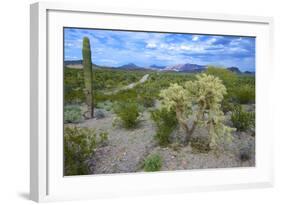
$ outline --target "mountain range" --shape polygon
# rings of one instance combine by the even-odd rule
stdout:
[[[128,63],[130,64],[126,64],[118,67],[116,68],[123,69],[145,69],[142,67],[140,67],[136,65],[133,63]]]
[[[178,64],[170,66],[162,66],[153,64],[148,67],[142,67],[137,65],[133,63],[129,63],[118,67],[110,67],[115,69],[134,70],[155,70],[163,72],[176,72],[195,73],[199,73],[207,69],[207,66],[203,65],[193,64],[188,63],[184,64]],[[70,67],[78,68],[82,68],[82,60],[73,60],[71,61],[64,61],[64,65]],[[247,71],[243,72],[237,67],[228,67],[229,68],[226,68],[232,72],[239,74],[254,74],[254,72]],[[92,64],[94,65],[93,66],[99,67],[103,67],[105,66],[100,66]]]
[[[201,72],[207,68],[207,66],[185,63],[187,64],[179,64],[171,66],[168,66],[164,68],[164,71],[168,71],[183,72],[187,72],[194,73]]]

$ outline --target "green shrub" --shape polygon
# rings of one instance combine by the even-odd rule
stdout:
[[[107,134],[104,132],[101,133],[98,138],[95,130],[87,128],[71,127],[65,126],[64,129],[64,174],[68,176],[71,175],[84,175],[89,174],[89,168],[87,162],[87,160],[91,158],[94,153],[95,149],[107,140]]]
[[[255,102],[255,87],[248,84],[243,85],[239,86],[238,86],[236,90],[235,91],[235,96],[240,104],[252,103]]]
[[[84,81],[82,69],[76,69],[64,67],[64,100],[66,104],[81,103],[85,100],[85,96],[83,91],[84,87]]]
[[[102,132],[98,135],[100,136],[99,143],[102,147],[103,146],[107,144],[108,140],[108,133],[106,132]]]
[[[153,154],[149,156],[145,159],[144,164],[144,171],[148,172],[159,171],[161,169],[162,165],[162,159],[160,155],[156,154]]]
[[[166,146],[170,143],[170,139],[169,139],[171,134],[177,125],[177,121],[175,112],[171,110],[172,111],[169,111],[165,108],[161,108],[163,109],[158,109],[151,112],[151,119],[154,121],[157,128],[155,138],[158,142],[160,146]]]
[[[91,130],[86,128],[70,127],[65,127],[64,130],[64,163],[65,175],[79,175],[88,174],[89,170],[87,165],[85,161],[93,154],[93,150],[97,147],[97,142],[95,130]]]
[[[215,76],[221,79],[222,80],[224,85],[225,85],[227,89],[228,91],[230,87],[234,86],[237,80],[237,74],[228,70],[224,68],[216,67],[212,66],[208,66],[207,70],[206,71],[205,70],[206,74]]]
[[[223,112],[226,113],[233,110],[234,108],[234,104],[230,102],[229,101],[228,99],[224,99],[222,102],[221,107]]]
[[[82,112],[80,106],[76,105],[68,105],[64,106],[64,122],[67,123],[77,123],[81,121],[82,119]]]
[[[139,121],[140,111],[140,110],[137,103],[133,102],[119,102],[114,105],[114,111],[122,123],[125,128],[132,128],[136,127]]]
[[[255,113],[251,112],[247,112],[243,111],[243,110],[241,105],[236,105],[234,108],[234,109],[231,116],[231,120],[233,124],[234,127],[237,128],[238,131],[244,131],[255,126]]]
[[[105,117],[105,113],[102,111],[104,110],[96,109],[94,115],[95,118],[97,119],[101,119]]]
[[[237,87],[238,80],[240,77],[235,73],[225,68],[219,67],[209,66],[205,72],[210,75],[212,75],[217,77],[220,79],[221,79],[227,90],[226,94],[224,95],[224,99],[230,102],[232,100],[234,93],[234,91]],[[227,108],[226,106],[225,108]]]
[[[153,107],[154,105],[154,100],[153,96],[152,96],[148,94],[144,94],[139,97],[139,101],[143,106],[147,108],[149,107]]]
[[[107,111],[111,111],[113,104],[111,101],[107,100],[108,101],[99,102],[97,103],[96,108],[98,108],[103,109]]]

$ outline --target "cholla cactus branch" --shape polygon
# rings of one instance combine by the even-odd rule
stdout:
[[[190,140],[194,131],[198,125],[204,126],[208,129],[210,140],[210,147],[216,147],[219,145],[219,141],[224,140],[231,140],[231,133],[234,129],[224,125],[224,113],[220,110],[222,101],[227,92],[225,87],[220,79],[211,75],[202,74],[196,76],[196,80],[187,82],[182,86],[175,84],[171,84],[169,88],[161,91],[160,95],[162,98],[162,105],[169,110],[174,109],[176,112],[176,116],[178,121],[180,125],[186,133],[184,141],[187,145]]]

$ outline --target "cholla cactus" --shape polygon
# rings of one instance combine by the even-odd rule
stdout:
[[[180,125],[186,133],[184,141],[185,141],[186,145],[190,140],[194,131],[197,126],[202,126],[207,128],[209,133],[211,147],[217,147],[221,140],[231,140],[231,133],[234,129],[224,125],[224,114],[220,109],[223,98],[226,93],[226,89],[221,80],[218,78],[211,75],[202,74],[196,76],[197,80],[195,81],[188,81],[182,86],[175,84],[171,84],[169,88],[161,91],[160,95],[162,98],[162,105],[169,110],[173,109],[175,110],[177,119]]]
[[[85,93],[87,109],[85,116],[87,118],[93,118],[94,114],[93,99],[93,95],[92,74],[92,70],[91,51],[89,38],[85,37],[83,39],[83,47],[82,51],[83,59],[84,80],[85,88]]]

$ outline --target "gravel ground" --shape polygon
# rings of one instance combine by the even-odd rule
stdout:
[[[109,132],[109,142],[107,146],[99,148],[95,152],[94,158],[90,162],[91,170],[92,174],[120,173],[129,172],[134,172],[139,169],[140,165],[140,161],[141,163],[146,155],[147,156],[150,150],[156,145],[153,139],[155,133],[155,129],[152,123],[148,119],[150,114],[146,113],[142,116],[141,121],[137,128],[130,130],[125,129],[118,125],[114,127],[112,125],[115,117],[113,114],[107,113],[105,118],[97,120],[98,119],[90,119],[78,125],[84,127],[94,128],[98,131],[101,130]]]
[[[186,147],[182,147],[175,149],[171,147],[163,148],[159,147],[155,147],[150,153],[157,153],[162,156],[163,160],[162,171],[177,170],[196,169],[219,168],[242,167],[248,167],[255,166],[254,142],[254,138],[243,133],[238,133],[234,135],[233,141],[226,151],[217,153],[213,151],[209,151],[208,153],[200,153],[193,151],[190,145]],[[250,159],[244,161],[240,159],[240,149],[243,149],[240,144],[244,140],[243,144],[251,144],[250,151]]]
[[[159,147],[153,138],[155,134],[155,128],[151,120],[148,112],[145,112],[142,117],[139,125],[137,128],[130,130],[125,129],[118,125],[112,126],[116,115],[103,110],[105,117],[101,119],[94,119],[86,120],[77,126],[94,128],[98,131],[107,131],[109,135],[108,145],[97,149],[95,152],[94,156],[89,162],[92,174],[126,173],[133,172],[142,171],[142,164],[144,159],[150,154],[157,153],[162,157],[163,161],[162,171],[180,170],[189,169],[223,168],[236,167],[248,167],[255,166],[255,138],[251,132],[235,132],[233,135],[233,140],[231,144],[225,147],[225,151],[217,153],[213,151],[206,153],[199,153],[192,150],[191,146],[182,147],[177,144],[171,144],[171,146],[166,148]],[[194,134],[199,136],[207,130],[196,130]]]

